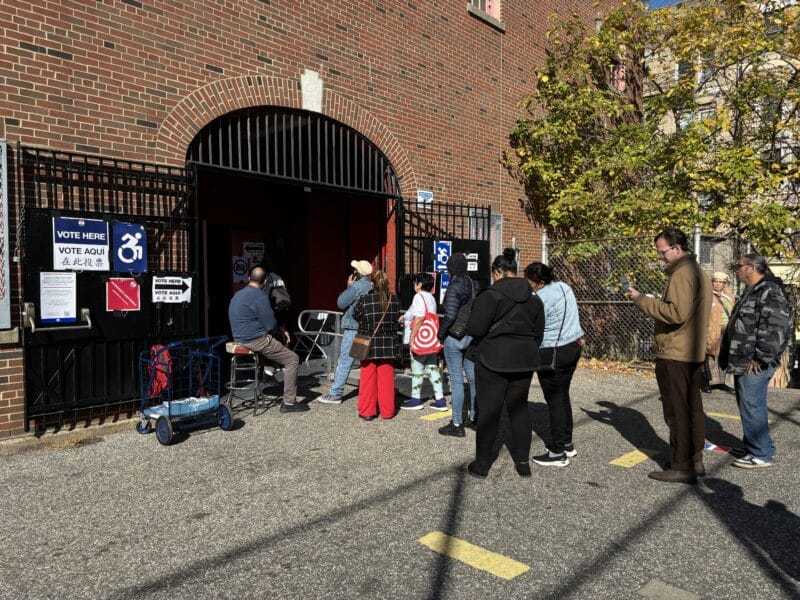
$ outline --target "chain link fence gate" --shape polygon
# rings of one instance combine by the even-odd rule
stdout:
[[[580,311],[581,325],[585,332],[584,357],[626,362],[635,361],[653,361],[653,319],[644,315],[622,292],[620,276],[624,275],[640,292],[661,296],[666,280],[663,265],[654,248],[654,235],[632,237],[555,240],[546,240],[544,261],[553,268],[555,277],[568,283],[574,290]],[[746,247],[733,239],[696,234],[692,244],[693,248],[699,248],[698,260],[702,268],[709,276],[717,270],[729,274],[732,290],[739,296],[739,284],[729,265],[746,252]]]

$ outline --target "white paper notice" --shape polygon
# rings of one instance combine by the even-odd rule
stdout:
[[[77,321],[76,300],[76,272],[40,272],[40,292],[41,314],[40,318],[42,323],[54,323],[73,322]]]

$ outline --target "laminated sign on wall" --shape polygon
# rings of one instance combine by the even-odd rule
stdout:
[[[53,217],[53,270],[98,271],[109,271],[109,224],[104,220],[67,217]]]

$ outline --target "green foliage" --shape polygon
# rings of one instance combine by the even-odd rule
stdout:
[[[528,115],[518,120],[510,136],[511,149],[504,157],[505,166],[525,185],[529,218],[549,228],[554,236],[604,237],[646,234],[668,225],[690,230],[698,223],[705,231],[747,239],[764,254],[795,255],[791,242],[800,227],[798,196],[800,189],[800,6],[787,7],[771,14],[767,23],[758,3],[733,0],[686,3],[649,13],[642,4],[625,2],[610,13],[599,28],[576,17],[555,21],[549,33],[546,62],[535,70],[535,90],[520,102]]]

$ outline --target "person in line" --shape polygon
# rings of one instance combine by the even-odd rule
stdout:
[[[358,322],[353,316],[353,312],[360,298],[372,289],[372,283],[369,277],[372,273],[373,267],[367,260],[354,260],[350,263],[353,270],[348,278],[346,289],[340,293],[337,299],[338,308],[345,311],[341,319],[342,337],[340,352],[332,385],[327,393],[319,397],[318,402],[337,405],[341,404],[345,386],[354,360],[349,354],[353,340],[358,330]]]
[[[570,397],[570,385],[582,352],[584,332],[581,327],[577,302],[573,290],[566,283],[554,280],[552,268],[540,262],[533,262],[526,267],[524,274],[534,292],[543,303],[545,314],[545,328],[540,350],[542,369],[538,371],[538,377],[549,412],[551,442],[545,453],[531,458],[536,463],[543,466],[565,467],[569,465],[569,459],[577,455],[572,439],[573,421]],[[552,365],[554,352],[556,357],[553,370],[545,370],[545,366]]]
[[[735,295],[729,287],[729,276],[724,272],[714,272],[712,276],[712,291],[713,299],[708,334],[707,362],[708,366],[708,383],[701,391],[710,393],[712,386],[718,386],[733,391],[726,384],[726,375],[719,367],[718,361],[721,344],[735,301]]]
[[[540,366],[539,347],[544,333],[544,310],[542,302],[531,290],[526,280],[517,276],[516,251],[508,247],[501,255],[496,257],[491,266],[492,285],[476,296],[466,330],[473,338],[479,420],[477,426],[475,460],[461,467],[462,471],[479,478],[486,477],[493,461],[493,449],[498,435],[501,412],[504,406],[509,415],[512,441],[510,450],[517,473],[524,477],[532,476],[529,461],[532,433],[532,429],[527,399],[533,373]]]
[[[465,333],[459,338],[452,334],[451,328],[460,309],[475,297],[475,284],[467,274],[467,258],[462,252],[454,252],[447,262],[447,270],[451,278],[444,297],[443,308],[444,314],[440,324],[438,336],[444,347],[443,352],[448,373],[452,404],[452,420],[437,431],[444,436],[465,437],[465,427],[476,429],[477,417],[475,371],[475,363],[464,355],[473,338]],[[464,373],[469,386],[470,403],[466,422],[463,415],[465,394],[464,385]]]
[[[309,405],[297,401],[297,373],[299,362],[298,355],[286,347],[277,338],[279,326],[268,297],[263,291],[268,274],[262,267],[255,267],[250,272],[248,284],[234,295],[230,302],[228,314],[233,337],[236,342],[259,354],[267,360],[273,361],[282,366],[284,371],[283,396],[280,408],[281,413],[309,411]],[[281,332],[287,344],[291,339],[289,333],[285,329]]]
[[[353,316],[359,323],[358,333],[372,337],[368,359],[361,362],[358,401],[358,411],[360,419],[368,421],[375,419],[379,411],[381,419],[391,419],[395,414],[394,360],[400,355],[400,339],[398,334],[399,318],[399,304],[395,295],[391,294],[385,272],[379,270],[372,273],[371,278],[373,289],[360,298],[353,312]]]
[[[442,376],[438,364],[438,354],[418,355],[410,351],[412,375],[411,398],[400,406],[401,409],[413,410],[420,409],[425,405],[421,397],[424,378],[427,374],[433,388],[435,401],[429,406],[434,409],[444,411],[447,407],[444,397]],[[404,343],[410,345],[417,333],[427,311],[436,314],[437,307],[436,301],[431,292],[435,284],[434,278],[428,273],[423,272],[414,276],[413,281],[415,296],[409,308],[404,315],[400,317],[400,322],[404,323]]]
[[[705,433],[703,403],[700,389],[706,352],[706,338],[710,309],[710,282],[697,263],[695,255],[690,252],[686,235],[677,228],[666,228],[655,237],[655,249],[664,263],[667,276],[666,286],[661,298],[647,297],[631,286],[627,290],[636,307],[655,319],[655,337],[656,377],[660,393],[665,421],[670,431],[670,466],[663,470],[653,471],[647,476],[657,481],[695,483],[696,477],[706,475],[702,457]]]
[[[792,325],[787,301],[778,281],[772,276],[764,256],[752,253],[744,255],[735,265],[737,276],[747,287],[743,295],[734,307],[725,334],[720,355],[720,366],[734,374],[734,386],[743,429],[743,444],[747,454],[733,462],[733,466],[749,469],[771,467],[776,448],[769,434],[767,396],[769,383],[789,342]]]

